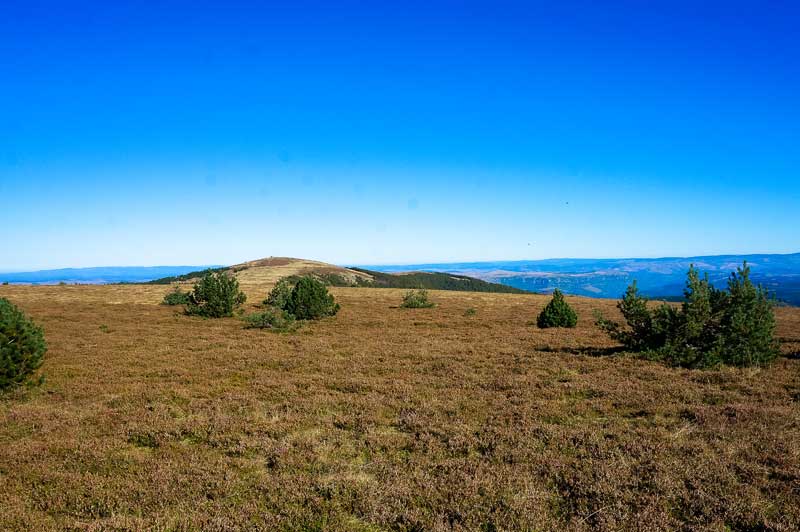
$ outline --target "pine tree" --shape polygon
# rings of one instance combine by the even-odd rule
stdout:
[[[597,322],[610,336],[632,350],[677,366],[699,368],[724,364],[738,366],[766,365],[780,353],[774,336],[775,320],[772,305],[764,288],[754,286],[749,277],[750,268],[744,263],[729,279],[727,291],[718,290],[692,266],[688,272],[684,300],[680,308],[664,304],[652,311],[647,309],[647,300],[639,295],[635,280],[618,305],[627,323],[627,328],[600,316]]]
[[[5,298],[0,298],[0,390],[26,382],[31,374],[41,366],[47,348],[44,337],[43,330],[32,322],[22,311]]]
[[[277,282],[264,301],[263,304],[285,310],[288,306],[294,286],[291,280],[287,278],[282,278]]]
[[[569,328],[575,327],[577,323],[577,315],[564,298],[563,294],[560,290],[555,289],[551,300],[545,307],[539,315],[537,321],[538,328],[562,327]]]
[[[209,270],[204,275],[194,286],[193,290],[189,295],[189,299],[186,310],[187,314],[213,318],[229,317],[233,315],[233,312],[245,302],[247,296],[240,290],[237,279],[223,271],[213,272]]]
[[[719,349],[723,363],[736,366],[766,365],[779,355],[778,343],[774,337],[775,321],[773,309],[766,290],[759,286],[755,286],[749,278],[750,269],[745,262],[736,272],[732,273],[728,283],[728,297],[721,317]]]
[[[310,277],[303,277],[297,283],[291,293],[286,309],[299,320],[311,320],[334,315],[337,313],[340,307],[336,304],[332,295],[328,293],[327,289],[323,283]]]

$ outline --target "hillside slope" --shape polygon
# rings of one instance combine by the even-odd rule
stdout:
[[[437,272],[405,272],[387,273],[358,268],[348,268],[317,261],[285,257],[269,257],[222,268],[215,269],[215,271],[232,271],[242,285],[271,284],[282,278],[304,276],[312,276],[331,286],[350,287],[394,288],[423,288],[436,290],[465,291],[495,293],[527,293],[518,288],[490,282],[462,275]],[[152,280],[148,284],[168,284],[176,282],[189,282],[199,277],[204,271],[197,271],[182,275]]]

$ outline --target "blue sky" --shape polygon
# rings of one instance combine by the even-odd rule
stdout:
[[[273,255],[303,256],[342,264],[362,264],[531,259],[554,257],[615,257],[799,251],[800,45],[796,37],[800,8],[792,2],[488,2],[331,3],[327,2],[7,2],[0,5],[0,270],[111,265],[224,264]]]

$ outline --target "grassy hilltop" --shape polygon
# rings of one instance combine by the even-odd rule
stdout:
[[[159,303],[168,288],[160,285],[20,286],[0,286],[0,292],[44,327],[49,346],[42,387],[20,390],[0,400],[0,529],[321,530],[590,530],[759,529],[792,530],[800,529],[800,359],[800,308],[776,309],[783,356],[767,369],[683,370],[625,355],[593,325],[593,309],[615,316],[615,301],[567,297],[580,318],[575,329],[537,329],[533,322],[550,298],[537,295],[431,291],[435,309],[399,309],[404,289],[330,288],[342,308],[338,315],[284,335],[244,328],[238,319],[207,320],[184,316]],[[253,277],[240,279],[251,310],[273,284]]]
[[[384,273],[356,267],[346,268],[315,261],[282,257],[271,257],[227,267],[215,268],[211,271],[230,271],[243,283],[264,282],[274,282],[283,277],[295,278],[302,275],[309,275],[319,279],[329,286],[383,288],[423,288],[427,289],[498,293],[527,293],[525,290],[462,275],[443,273],[413,271],[409,272]],[[168,284],[192,281],[202,275],[205,270],[151,280],[147,284]]]

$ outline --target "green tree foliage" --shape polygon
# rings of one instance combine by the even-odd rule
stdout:
[[[281,309],[286,309],[288,305],[293,290],[298,279],[283,278],[279,280],[270,292],[267,297],[263,302],[264,305],[275,307]]]
[[[235,310],[245,302],[246,296],[239,288],[238,280],[224,272],[207,271],[199,281],[195,283],[193,290],[189,295],[189,299],[186,309],[187,314],[212,318],[231,317]]]
[[[752,284],[749,277],[749,268],[746,263],[729,278],[727,291],[718,290],[709,283],[707,276],[701,278],[697,269],[690,267],[681,308],[663,304],[652,310],[648,308],[646,299],[639,294],[635,282],[628,289],[623,299],[618,305],[628,327],[600,317],[597,324],[612,337],[633,351],[643,352],[649,357],[682,367],[708,367],[720,364],[739,366],[766,365],[778,355],[777,343],[774,337],[775,321],[772,305],[765,290]]]
[[[598,315],[596,324],[612,338],[634,351],[645,351],[651,349],[658,343],[654,338],[653,316],[647,307],[647,300],[639,293],[636,280],[628,287],[622,299],[617,305],[627,325],[627,329],[617,322],[610,320]]]
[[[724,363],[739,366],[764,365],[775,359],[779,353],[778,343],[774,336],[775,324],[774,312],[766,290],[760,286],[754,286],[749,278],[749,268],[746,264],[732,275],[728,282],[728,290],[723,304],[719,323],[720,337],[719,348],[721,357]]]
[[[210,272],[223,272],[231,270],[227,267],[219,267],[217,268],[211,268],[204,270],[195,271],[180,275],[172,276],[156,279],[142,283],[140,284],[171,284],[177,282],[189,281],[200,277]]]
[[[564,298],[563,293],[557,289],[553,292],[552,298],[539,315],[537,321],[538,328],[562,327],[571,328],[577,326],[577,314],[569,305]]]
[[[358,286],[385,288],[394,288],[411,289],[424,288],[430,290],[468,291],[473,292],[504,293],[511,293],[526,294],[530,292],[502,284],[488,282],[466,276],[448,273],[432,272],[410,272],[399,274],[384,273],[351,266],[351,270],[364,273],[372,277],[372,281],[366,281],[359,278],[355,281]]]
[[[0,298],[0,390],[26,382],[32,373],[42,365],[44,355],[47,349],[42,328],[38,327],[19,309],[5,298]]]
[[[402,308],[431,308],[435,306],[435,304],[429,300],[428,291],[423,288],[408,291],[404,296],[401,305]]]
[[[303,277],[297,282],[292,291],[285,309],[299,320],[312,320],[334,315],[337,313],[340,307],[335,301],[333,296],[329,294],[327,288],[321,281],[308,277]]]
[[[247,315],[244,319],[247,328],[251,328],[268,329],[276,331],[285,331],[294,330],[296,323],[295,317],[287,311],[274,307],[267,307],[265,310]]]
[[[180,287],[176,286],[173,290],[166,294],[162,302],[163,305],[175,306],[178,305],[185,305],[189,303],[189,293],[182,291]]]

